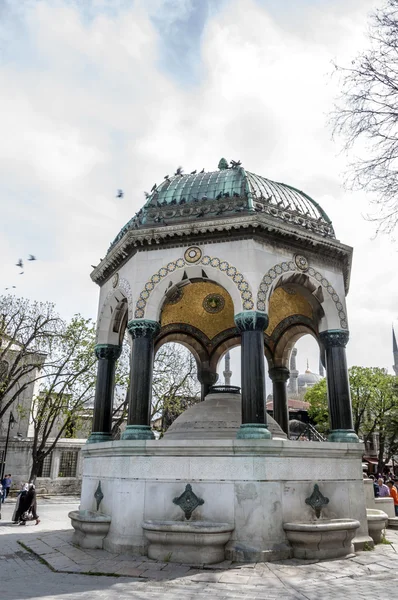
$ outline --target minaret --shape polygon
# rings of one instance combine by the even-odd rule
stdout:
[[[392,330],[393,336],[393,352],[394,362],[393,369],[395,373],[396,376],[398,376],[398,347],[396,338],[394,330],[394,326]]]
[[[223,372],[224,379],[225,385],[231,385],[231,381],[232,373],[230,369],[230,355],[229,351],[228,351],[225,356],[225,369]]]
[[[324,377],[324,368],[320,357],[319,360],[319,375],[322,377]]]
[[[297,380],[299,373],[296,367],[296,361],[297,349],[298,348],[294,347],[291,353],[290,364],[290,376],[288,388],[291,395],[296,396],[298,395],[298,380]]]

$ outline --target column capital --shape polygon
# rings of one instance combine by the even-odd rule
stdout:
[[[270,379],[274,382],[285,382],[289,379],[290,375],[290,370],[285,367],[280,366],[282,367],[274,367],[270,369],[269,370],[269,375]]]
[[[234,318],[236,326],[240,333],[247,331],[263,331],[267,328],[268,324],[268,316],[266,313],[258,311],[246,311],[236,314]]]
[[[326,348],[337,347],[341,347],[345,348],[348,342],[349,338],[349,330],[341,330],[335,329],[337,330],[328,330],[320,332],[319,336],[321,341]]]
[[[146,337],[145,338],[153,339],[158,334],[160,330],[160,326],[159,322],[151,320],[141,319],[136,320],[132,320],[127,324],[127,328],[130,334],[133,339]]]
[[[106,344],[97,344],[95,347],[95,354],[98,360],[116,360],[120,357],[122,349],[122,345]]]

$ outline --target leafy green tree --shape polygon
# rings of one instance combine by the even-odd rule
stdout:
[[[378,440],[378,454],[379,470],[383,469],[384,464],[398,451],[398,383],[396,377],[389,375],[385,369],[359,367],[355,366],[349,369],[350,385],[352,403],[353,421],[355,431],[367,444],[371,443],[373,434],[377,434]],[[305,400],[310,403],[309,415],[315,422],[321,431],[327,431],[329,427],[326,379],[325,378],[308,390],[305,396]]]
[[[48,303],[33,302],[10,295],[2,295],[0,299],[0,420],[25,392],[27,388],[43,378],[42,368],[51,352],[52,345],[60,334],[62,329],[62,321],[56,312],[53,304]]]
[[[69,323],[63,322],[59,334],[52,344],[50,356],[42,367],[43,378],[40,383],[38,393],[33,400],[31,415],[34,432],[32,443],[32,465],[30,479],[34,480],[40,471],[43,462],[46,456],[52,452],[61,437],[73,437],[73,430],[82,416],[93,403],[95,389],[96,371],[96,359],[94,351],[95,339],[95,329],[91,320],[75,315]]]

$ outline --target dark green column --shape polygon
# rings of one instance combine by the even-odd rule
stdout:
[[[133,440],[154,439],[154,435],[150,426],[150,421],[154,352],[154,339],[159,332],[160,326],[157,321],[145,320],[133,320],[128,323],[127,327],[132,339],[132,344],[130,374],[130,388],[128,418],[126,430],[122,435],[122,439]]]
[[[287,395],[286,383],[289,378],[290,374],[289,370],[284,367],[274,367],[269,370],[269,375],[273,383],[273,416],[276,421],[289,438],[289,417]]]
[[[268,439],[272,437],[267,425],[264,354],[264,331],[268,324],[268,315],[257,311],[247,311],[235,315],[235,322],[241,336],[241,378],[242,400],[242,424],[237,434],[238,439]]]
[[[320,333],[320,338],[325,350],[328,397],[331,431],[328,437],[329,441],[336,442],[358,442],[359,440],[353,428],[353,423],[351,403],[350,390],[345,348],[349,338],[349,332],[346,330],[328,330]]]
[[[106,441],[111,441],[113,399],[116,361],[120,356],[122,347],[118,345],[106,344],[100,344],[95,347],[95,352],[98,362],[93,419],[92,432],[86,443],[94,443]]]

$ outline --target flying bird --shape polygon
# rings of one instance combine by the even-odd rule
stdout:
[[[28,260],[29,261],[34,261],[38,259],[34,256],[34,255],[30,254]]]
[[[178,175],[182,176],[183,174],[183,168],[180,166],[176,169],[175,176],[179,176]]]
[[[18,263],[17,261],[16,266],[21,267],[19,268],[23,268],[23,263],[22,259],[18,259]]]
[[[24,274],[24,271],[23,271],[19,273],[20,275]]]
[[[116,198],[122,198],[124,197],[124,193],[123,190],[119,189],[118,189],[117,193]]]

